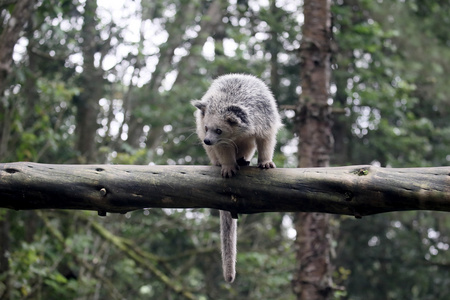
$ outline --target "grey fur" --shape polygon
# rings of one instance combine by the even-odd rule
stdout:
[[[257,149],[258,153],[258,167],[267,169],[276,167],[272,160],[278,130],[282,125],[274,97],[268,87],[259,79],[251,75],[237,74],[228,74],[216,79],[201,100],[195,100],[191,102],[198,110],[196,114],[197,133],[213,165],[221,166],[221,173],[223,177],[233,177],[239,168],[238,161],[250,161]],[[236,248],[236,231],[237,223],[228,212],[220,211],[221,225],[222,259],[225,281],[232,282],[235,276]]]

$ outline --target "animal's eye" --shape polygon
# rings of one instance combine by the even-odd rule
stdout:
[[[206,125],[205,127],[205,132],[209,131],[208,130],[208,127]]]
[[[216,129],[215,131],[219,136],[222,132],[222,130],[220,129]]]

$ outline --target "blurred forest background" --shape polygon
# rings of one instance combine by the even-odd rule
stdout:
[[[0,0],[0,41],[8,36],[7,24],[13,16],[18,16],[19,35],[16,42],[0,44],[0,59],[9,50],[12,54],[12,66],[0,65],[0,162],[29,161],[44,163],[159,164],[208,164],[207,158],[194,132],[193,108],[188,101],[201,97],[213,79],[221,74],[235,72],[251,73],[263,79],[273,90],[286,126],[279,135],[275,161],[278,167],[296,167],[297,138],[294,134],[292,105],[297,103],[301,90],[298,50],[302,41],[301,30],[303,19],[301,1],[281,0],[205,0],[99,1],[61,0],[36,1],[33,12],[16,7],[31,0]],[[296,299],[291,286],[295,264],[293,214],[271,213],[239,216],[238,273],[235,283],[230,285],[223,282],[220,265],[218,212],[205,209],[187,210],[148,209],[120,215],[112,214],[103,219],[93,212],[71,211],[0,211],[0,299]],[[334,117],[335,151],[330,165],[372,164],[384,167],[450,166],[450,2],[446,0],[377,0],[335,0],[332,5],[333,34],[332,77],[329,101],[337,112]],[[344,216],[333,217],[332,254],[334,293],[334,299],[450,299],[450,219],[448,214],[432,212],[400,212],[367,217],[360,220]]]

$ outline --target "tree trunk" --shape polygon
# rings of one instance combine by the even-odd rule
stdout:
[[[19,38],[21,33],[29,19],[33,11],[35,0],[18,0],[15,5],[14,9],[8,22],[0,34],[0,97],[2,97],[6,87],[7,81],[6,79],[11,71],[12,57],[15,45]]]
[[[270,54],[270,87],[275,97],[275,99],[279,99],[280,93],[280,79],[279,68],[278,55],[280,51],[283,47],[278,40],[279,38],[277,30],[275,30],[275,25],[272,25],[270,32],[270,38],[267,44],[267,49]],[[275,0],[270,2],[270,12],[272,16],[275,16],[276,22],[281,23],[282,21],[280,11],[279,13],[280,8],[277,7]]]
[[[19,39],[24,28],[33,12],[35,1],[33,0],[20,0],[15,3],[15,5],[9,20],[0,33],[0,99],[3,98],[4,93],[7,88],[9,80],[8,79],[12,69],[11,66],[14,58],[12,58],[15,45]],[[7,105],[8,102],[2,103],[4,101],[0,101],[0,160],[4,159],[4,157],[8,152],[8,146],[10,135],[11,118],[14,113],[15,109],[14,105]]]
[[[98,51],[99,43],[98,34],[96,28],[96,17],[97,1],[86,1],[85,5],[84,20],[82,31],[82,36],[83,72],[81,76],[81,81],[82,91],[79,96],[75,98],[75,103],[77,108],[76,119],[76,130],[77,138],[76,149],[80,152],[79,163],[89,163],[98,162],[96,140],[96,132],[99,126],[97,120],[99,110],[99,106],[98,102],[103,92],[103,79],[101,66],[95,66],[94,60],[94,56]]]
[[[9,20],[2,29],[0,36],[0,101],[3,97],[9,81],[8,78],[12,70],[11,66],[13,61],[13,55],[14,47],[19,39],[24,28],[33,13],[35,0],[19,0],[16,1]],[[9,280],[9,263],[7,255],[10,251],[9,246],[9,212],[0,211],[0,273],[1,283],[4,288],[0,296],[1,299],[11,299],[11,288]],[[0,133],[0,161],[7,152],[10,134],[9,130],[11,125],[10,119],[14,109],[12,106],[8,107],[5,103],[0,103],[0,119],[2,119]]]
[[[302,29],[302,41],[300,49],[301,69],[301,80],[302,92],[297,110],[296,122],[298,126],[299,146],[299,167],[305,168],[310,167],[328,167],[333,143],[331,128],[331,109],[327,101],[329,96],[331,19],[330,6],[330,0],[304,0],[304,23]],[[329,299],[331,295],[330,235],[329,222],[330,215],[315,213],[297,213],[295,227],[297,231],[296,246],[298,265],[294,275],[293,289],[298,299],[306,300],[323,299]]]
[[[2,209],[0,211],[0,273],[1,283],[5,289],[0,293],[0,299],[11,299],[11,292],[13,287],[10,283],[9,265],[8,254],[10,251],[10,230],[9,215],[10,215],[9,211],[6,211]]]

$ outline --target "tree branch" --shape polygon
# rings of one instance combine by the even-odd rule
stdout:
[[[129,257],[144,266],[154,274],[159,281],[163,282],[165,285],[176,293],[182,296],[187,299],[196,299],[194,295],[190,292],[176,280],[173,277],[171,278],[163,272],[154,264],[155,256],[147,252],[140,249],[132,242],[124,238],[116,236],[110,232],[99,223],[94,221],[91,219],[81,215],[81,217],[85,218],[86,222],[89,222],[92,227],[96,232],[115,246],[123,252]]]
[[[58,165],[17,162],[0,164],[0,207],[19,210],[26,209],[69,209],[96,210],[103,214],[107,212],[125,212],[143,208],[208,208],[228,210],[234,213],[286,212],[302,211],[352,215],[357,217],[390,211],[423,210],[450,211],[450,167],[420,168],[409,168],[399,169],[368,166],[355,166],[324,168],[304,168],[261,170],[254,167],[242,167],[237,176],[230,179],[221,178],[219,168],[208,166],[144,166],[122,165]]]

